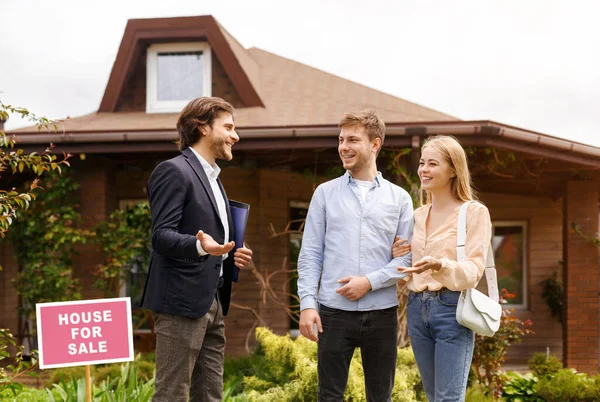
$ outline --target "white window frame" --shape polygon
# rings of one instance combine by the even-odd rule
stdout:
[[[529,271],[528,262],[528,222],[523,220],[507,221],[500,220],[500,221],[492,221],[493,231],[493,235],[495,232],[495,227],[521,227],[523,232],[523,259],[522,263],[523,269],[523,304],[508,304],[506,305],[519,310],[527,310],[528,306],[528,275]]]
[[[152,44],[147,49],[147,75],[146,98],[146,113],[165,113],[180,112],[183,107],[192,99],[171,101],[162,101],[158,100],[157,87],[157,59],[159,53],[170,52],[202,52],[203,70],[203,92],[202,96],[211,96],[212,90],[212,73],[211,68],[212,64],[211,47],[207,42],[188,42],[184,43],[170,43]]]

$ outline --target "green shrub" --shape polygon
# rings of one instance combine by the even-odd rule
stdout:
[[[75,367],[69,367],[47,370],[48,377],[44,384],[48,388],[55,384],[62,382],[66,383],[70,383],[72,379],[76,380],[85,376],[85,366],[77,366]],[[93,383],[98,385],[106,379],[115,378],[120,376],[122,363],[112,363],[114,364],[96,365],[91,366],[91,375]],[[154,375],[155,366],[154,359],[154,353],[149,356],[140,354],[135,358],[136,372],[141,380],[150,380]]]
[[[47,377],[46,381],[44,382],[44,386],[48,388],[52,387],[52,385],[62,382],[71,382],[72,379],[76,379],[81,378],[85,376],[85,366],[77,366],[75,367],[68,367],[52,369],[45,370]],[[96,368],[93,365],[91,368],[91,372],[94,373]]]
[[[150,402],[154,389],[154,378],[147,380],[141,379],[138,370],[138,366],[140,362],[139,355],[135,361],[126,363],[119,365],[119,373],[110,373],[115,376],[107,377],[97,385],[92,384],[92,398],[93,402]],[[77,379],[73,377],[69,382],[63,379],[57,384],[52,384],[52,389],[49,393],[53,398],[52,402],[72,402],[84,400],[85,390],[85,378],[81,377]]]
[[[561,369],[553,376],[548,376],[540,380],[536,388],[539,395],[547,402],[562,402],[566,401],[575,402],[596,402],[600,400],[600,375],[590,379],[587,375],[568,369]]]
[[[467,389],[465,397],[465,402],[495,402],[492,396],[490,396],[487,388],[483,385],[475,382],[472,386]]]
[[[527,320],[523,321],[514,315],[515,308],[503,308],[500,327],[493,337],[487,337],[476,335],[473,354],[472,367],[477,382],[483,384],[495,397],[500,398],[502,391],[503,371],[501,367],[506,360],[507,351],[510,346],[521,342],[524,336],[533,332],[530,328],[532,324],[531,320]],[[516,297],[510,293],[505,289],[501,289],[501,301],[505,301]]]
[[[233,384],[234,375],[229,371],[235,369],[244,373],[242,386],[243,392],[228,394],[228,400],[238,402],[260,402],[315,401],[318,387],[317,362],[317,344],[300,337],[292,341],[289,336],[277,336],[265,328],[257,328],[256,335],[260,345],[254,357],[237,362],[228,361],[225,370],[226,384]],[[420,378],[411,348],[403,348],[398,351],[396,375],[392,396],[392,400],[400,402],[424,400]],[[359,349],[354,355],[351,363],[347,387],[344,400],[352,402],[366,401],[362,363]]]
[[[224,365],[224,389],[230,389],[230,395],[236,395],[241,393],[244,388],[244,378],[249,377],[256,376],[270,383],[272,388],[277,382],[277,374],[272,372],[269,361],[265,356],[264,350],[259,342],[254,353],[250,356],[238,358],[226,358]]]
[[[510,402],[545,402],[537,393],[535,387],[538,382],[538,378],[531,373],[523,374],[516,372],[508,372],[505,376],[503,387],[503,397],[505,401]]]
[[[117,378],[121,375],[122,364],[107,364],[109,365],[98,366],[95,368],[94,379],[94,384],[100,384],[102,381]],[[139,359],[136,362],[136,371],[138,379],[146,381],[150,380],[154,376],[155,364],[149,361]]]
[[[53,402],[51,397],[46,390],[32,389],[23,387],[18,390],[16,396],[11,390],[7,389],[0,391],[0,401],[7,402]]]
[[[540,378],[545,377],[549,375],[553,375],[563,368],[563,362],[554,355],[547,357],[545,353],[538,352],[533,354],[531,358],[528,361],[528,365],[534,374],[536,376]]]

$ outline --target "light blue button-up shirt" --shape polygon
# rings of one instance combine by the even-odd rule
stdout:
[[[392,244],[396,235],[411,241],[413,228],[413,204],[410,195],[403,189],[382,178],[380,172],[375,178],[363,204],[358,185],[347,171],[342,177],[324,183],[317,187],[310,204],[305,226],[298,262],[298,293],[301,300],[301,310],[309,308],[317,309],[317,302],[329,307],[349,311],[369,311],[398,306],[395,283],[406,275],[397,271],[398,266],[411,267],[411,253],[392,260]],[[367,276],[373,289],[358,301],[352,301],[335,292],[343,285],[336,281],[347,276]]]

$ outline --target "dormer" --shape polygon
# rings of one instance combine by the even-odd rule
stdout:
[[[115,112],[178,113],[190,100],[200,96],[217,96],[225,98],[237,108],[264,106],[259,93],[259,66],[242,46],[211,16],[129,20],[98,112]]]

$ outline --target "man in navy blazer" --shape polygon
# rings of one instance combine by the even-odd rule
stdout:
[[[234,266],[245,268],[251,263],[252,251],[242,246],[232,256],[234,232],[232,218],[226,193],[218,177],[220,171],[215,159],[232,160],[232,145],[239,141],[233,119],[234,109],[228,102],[216,97],[202,97],[192,101],[182,110],[177,123],[180,155],[160,163],[152,173],[148,183],[148,195],[152,218],[152,249],[148,274],[141,306],[154,312],[156,339],[156,385],[153,401],[190,401],[221,401],[223,389],[223,367],[225,343],[223,316],[228,312]]]

